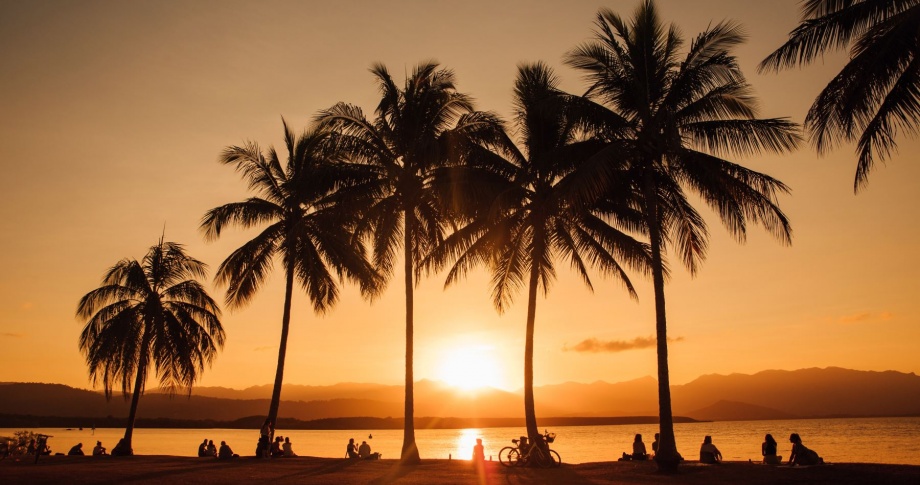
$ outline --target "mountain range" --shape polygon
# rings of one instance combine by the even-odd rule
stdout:
[[[672,407],[675,415],[701,420],[744,420],[837,417],[920,415],[920,377],[912,373],[860,371],[831,367],[790,371],[770,370],[754,374],[704,375],[686,384],[672,386]],[[535,387],[537,417],[582,418],[657,415],[657,383],[651,376],[624,382],[567,383]],[[328,386],[284,385],[279,416],[304,421],[354,417],[399,418],[403,413],[403,386],[357,383],[342,383]],[[145,419],[233,421],[246,417],[265,415],[272,387],[265,384],[240,390],[217,387],[196,387],[190,395],[172,396],[150,389],[140,403],[137,417]],[[18,415],[98,418],[127,417],[128,401],[117,395],[107,402],[101,392],[74,388],[57,384],[21,383],[0,383],[0,415]],[[475,391],[459,391],[438,382],[422,380],[415,385],[415,414],[419,417],[444,418],[521,418],[523,414],[522,393],[488,388]]]

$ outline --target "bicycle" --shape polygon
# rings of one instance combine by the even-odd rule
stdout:
[[[528,445],[526,436],[521,436],[520,440],[516,439],[511,440],[515,446],[510,446],[502,448],[499,453],[499,461],[504,466],[524,466],[530,464],[544,468],[555,467],[560,466],[562,462],[561,457],[557,451],[549,449],[549,444],[554,442],[556,434],[545,431],[542,437],[542,446],[536,443]]]

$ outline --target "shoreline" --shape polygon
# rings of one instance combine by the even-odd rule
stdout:
[[[883,483],[896,485],[920,483],[920,466],[861,463],[835,463],[811,467],[771,466],[747,462],[725,462],[718,465],[704,465],[694,461],[684,463],[676,475],[659,474],[654,462],[593,462],[547,469],[507,468],[496,462],[485,462],[480,468],[465,460],[425,459],[420,465],[404,466],[394,459],[372,460],[353,460],[311,457],[276,459],[257,459],[253,457],[241,457],[230,460],[159,455],[125,457],[96,457],[42,456],[37,465],[32,458],[17,460],[11,457],[0,461],[0,474],[6,483],[28,483],[35,484],[67,482],[77,484],[120,483],[151,484],[172,481],[195,484],[214,483],[236,483],[269,480],[273,483],[308,482],[323,485],[358,483],[422,485],[457,484],[494,484],[511,485],[536,483],[541,484],[730,484],[763,485],[779,483],[806,484],[848,484]]]

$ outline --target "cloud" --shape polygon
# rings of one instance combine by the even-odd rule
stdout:
[[[870,312],[863,312],[842,316],[836,319],[835,323],[844,324],[866,324],[886,322],[891,320],[894,318],[894,314],[887,312],[874,313]]]
[[[0,332],[0,337],[15,338],[24,338],[25,334],[20,333],[6,332],[2,332],[1,334]]]
[[[562,347],[564,351],[570,351],[586,353],[614,353],[637,349],[652,348],[656,346],[656,337],[638,337],[629,341],[624,340],[614,341],[601,341],[596,338],[589,338],[571,347],[567,346]],[[684,337],[668,338],[670,343],[683,341]]]
[[[255,347],[253,350],[257,352],[261,352],[273,350],[277,349],[277,346],[258,346],[260,347]]]

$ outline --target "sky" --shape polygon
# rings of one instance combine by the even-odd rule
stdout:
[[[77,344],[83,323],[74,317],[78,299],[98,286],[105,271],[122,258],[141,258],[162,234],[214,269],[253,233],[230,229],[216,242],[205,242],[197,226],[207,209],[250,196],[235,170],[216,161],[222,148],[252,140],[264,147],[283,146],[281,117],[298,130],[308,125],[318,111],[344,100],[372,113],[378,95],[369,67],[384,62],[400,83],[416,64],[432,59],[455,71],[459,90],[474,97],[477,108],[509,116],[513,81],[518,63],[544,61],[555,68],[565,90],[580,94],[586,87],[579,74],[561,63],[566,52],[592,37],[595,13],[604,6],[630,18],[637,0],[505,1],[118,1],[0,1],[0,381],[57,382],[84,389],[93,386]],[[919,371],[920,307],[917,278],[920,271],[920,166],[915,159],[919,142],[901,136],[898,154],[871,173],[868,187],[854,195],[855,154],[847,143],[820,158],[807,142],[792,154],[734,159],[784,181],[793,191],[779,200],[793,227],[793,245],[784,246],[753,226],[744,245],[736,242],[705,207],[711,235],[708,259],[694,278],[676,264],[666,288],[672,384],[683,384],[705,374],[754,373],[762,370],[836,366],[864,370]],[[633,274],[640,301],[630,300],[620,284],[593,272],[593,293],[560,261],[557,279],[537,303],[534,384],[628,380],[656,375],[653,296],[650,281]],[[422,278],[416,291],[415,378],[470,384],[462,375],[477,375],[475,382],[513,390],[522,386],[526,293],[520,293],[511,309],[500,316],[492,307],[487,273],[481,271],[445,290],[443,273]],[[383,295],[370,304],[347,284],[336,307],[324,315],[314,314],[305,295],[295,295],[284,382],[317,386],[349,381],[400,384],[404,378],[404,301],[402,275],[396,272]],[[845,61],[845,53],[830,55],[807,68],[760,75],[755,65],[782,43],[799,18],[797,1],[658,0],[663,20],[676,23],[687,40],[724,18],[742,23],[749,40],[734,52],[760,100],[760,115],[802,121],[814,97]],[[198,384],[239,388],[272,383],[277,359],[283,298],[283,275],[279,266],[248,307],[223,314],[227,344]],[[207,282],[211,295],[222,301],[225,291]]]

